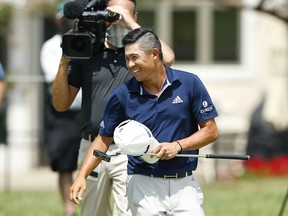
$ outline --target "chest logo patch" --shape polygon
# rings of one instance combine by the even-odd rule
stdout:
[[[179,97],[181,96],[179,96],[175,97],[176,98],[172,101],[172,105],[173,104],[183,103],[183,100]]]

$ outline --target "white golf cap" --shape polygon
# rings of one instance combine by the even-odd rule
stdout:
[[[114,132],[114,141],[116,145],[120,148],[122,153],[134,156],[139,156],[148,163],[152,164],[160,160],[154,155],[143,154],[145,153],[152,153],[152,151],[159,143],[153,136],[151,131],[144,125],[134,120],[126,120],[117,126]]]

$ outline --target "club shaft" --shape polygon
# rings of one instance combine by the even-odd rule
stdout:
[[[179,157],[187,157],[198,158],[202,158],[219,159],[224,159],[241,160],[249,160],[250,158],[250,156],[248,155],[242,155],[226,154],[177,154],[174,156]],[[156,155],[154,154],[148,154],[151,155]]]
[[[243,155],[229,154],[177,154],[174,156],[179,157],[184,157],[197,158],[201,158],[220,159],[224,159],[241,160],[249,160],[251,156],[247,155]],[[108,162],[110,161],[110,158],[121,154],[126,154],[124,153],[117,152],[115,155],[108,155],[96,149],[95,149],[93,153],[94,155],[95,156],[100,158]],[[144,154],[151,155],[155,155],[157,154],[151,153],[146,153]]]

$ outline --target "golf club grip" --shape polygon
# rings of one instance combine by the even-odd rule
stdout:
[[[227,159],[242,160],[249,160],[250,158],[250,156],[248,155],[240,155],[224,154],[206,154],[206,158],[222,159]]]

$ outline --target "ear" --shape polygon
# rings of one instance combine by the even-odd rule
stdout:
[[[159,50],[157,48],[153,48],[152,51],[152,55],[154,60],[156,60],[159,56]]]

